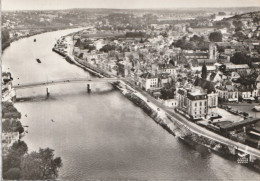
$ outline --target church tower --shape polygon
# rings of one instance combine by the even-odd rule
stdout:
[[[217,58],[217,48],[214,42],[211,42],[209,45],[209,59],[213,59],[216,60]]]

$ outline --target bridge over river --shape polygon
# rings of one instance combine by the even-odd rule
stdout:
[[[260,151],[254,148],[245,145],[234,141],[207,130],[195,124],[184,118],[180,115],[175,113],[174,110],[170,109],[166,109],[166,112],[175,118],[177,122],[182,122],[185,126],[187,128],[191,131],[198,134],[211,139],[228,146],[234,150],[240,151],[255,157],[260,158]],[[62,79],[50,81],[36,82],[27,83],[15,85],[12,87],[16,90],[19,89],[23,89],[37,87],[52,85],[62,84],[77,83],[109,83],[116,82],[122,80],[126,80],[123,78],[77,78],[75,79]],[[146,93],[140,90],[144,96],[146,96],[156,105],[162,109],[166,108],[163,106]],[[48,95],[48,91],[47,89],[47,93]]]
[[[77,83],[109,83],[116,82],[124,79],[120,78],[77,78],[75,79],[62,79],[50,81],[34,82],[21,84],[13,85],[13,87],[15,90],[19,89],[23,89],[37,87],[52,85],[62,84]]]

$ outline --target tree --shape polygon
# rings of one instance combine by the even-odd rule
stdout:
[[[1,32],[2,38],[2,44],[7,42],[7,40],[8,42],[10,38],[9,33],[9,31],[5,29],[6,30],[2,30]]]
[[[17,151],[11,150],[10,150],[6,157],[3,157],[3,173],[7,172],[9,169],[14,168],[20,168],[21,162],[21,156]],[[9,178],[5,178],[3,179],[7,179]]]
[[[236,37],[240,40],[247,39],[248,37],[246,35],[239,31],[235,31],[237,32],[234,34],[233,33],[233,37]]]
[[[176,89],[172,87],[172,88],[165,89],[167,88],[165,88],[161,90],[161,98],[165,100],[169,99],[173,99],[174,98],[174,94]]]
[[[235,64],[249,64],[247,65],[251,66],[252,61],[250,57],[249,57],[245,54],[240,52],[236,52],[231,58],[230,61]]]
[[[215,42],[222,42],[222,33],[220,32],[212,32],[211,34],[210,32],[209,39],[210,41]]]
[[[237,30],[242,30],[243,24],[241,21],[237,21],[235,20],[231,23],[234,25]]]
[[[21,166],[22,172],[22,179],[54,179],[58,177],[58,170],[62,165],[62,161],[60,157],[58,157],[54,158],[54,150],[53,150],[49,148],[44,149],[40,148],[38,152],[33,152],[25,156],[22,160]]]
[[[12,168],[10,169],[6,172],[3,174],[4,179],[11,180],[19,180],[21,175],[21,172],[19,168]]]
[[[80,38],[78,38],[74,46],[77,47],[79,47],[81,45],[81,41]]]
[[[21,155],[22,157],[26,152],[27,154],[28,148],[28,147],[26,143],[23,141],[19,140],[15,142],[14,142],[12,146],[11,145],[11,149],[15,151]]]
[[[5,132],[14,132],[18,131],[20,134],[24,132],[24,129],[20,121],[16,120],[8,120],[10,119],[6,120],[2,123],[2,130]]]
[[[192,37],[191,37],[189,41],[188,41],[186,36],[185,36],[178,40],[172,43],[175,47],[180,47],[182,49],[186,49],[199,50],[197,49],[202,50],[207,50],[208,48],[208,42],[205,42],[204,38],[205,37],[201,36],[202,37],[195,35]]]
[[[202,71],[201,76],[202,79],[206,79],[207,77],[207,68],[205,64],[205,61],[202,67]]]

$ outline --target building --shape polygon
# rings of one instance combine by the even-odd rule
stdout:
[[[2,75],[2,101],[11,101],[14,96],[15,98],[15,91],[12,87],[12,82],[13,78],[11,77],[11,73],[7,72],[3,72]]]
[[[211,59],[216,60],[217,58],[218,53],[217,52],[217,45],[216,47],[215,43],[211,42],[209,45],[209,59]]]
[[[19,140],[19,132],[4,132],[6,133],[2,133],[2,154],[5,155],[8,153],[8,149],[11,147],[14,142]]]
[[[127,61],[122,61],[117,64],[118,68],[118,74],[123,77],[130,77],[131,75],[131,64],[126,62]]]
[[[209,58],[209,54],[205,52],[206,53],[200,53],[202,52],[196,53],[198,52],[193,52],[191,53],[185,53],[184,55],[186,59],[208,59]]]
[[[158,65],[159,73],[169,73],[171,75],[176,75],[176,71],[175,67],[171,64],[160,64]]]
[[[221,101],[228,102],[238,102],[239,94],[238,90],[237,88],[233,86],[231,82],[221,82],[223,83],[219,86],[216,86],[216,90]]]
[[[140,87],[144,89],[146,91],[158,88],[158,77],[148,72],[146,73],[145,73],[141,75],[140,76],[139,83]]]
[[[226,136],[228,136],[229,135],[231,131],[236,131],[250,129],[254,126],[253,125],[260,121],[260,119],[258,118],[249,118],[241,121],[235,122],[229,124],[219,125],[220,131],[222,133]]]
[[[246,70],[249,70],[250,69],[248,65],[246,64],[236,64],[228,63],[230,64],[226,64],[226,71],[231,72],[238,72],[238,73],[242,72]]]
[[[185,113],[191,120],[199,120],[205,118],[207,118],[206,117],[208,113],[208,98],[207,93],[205,93],[202,89],[196,88],[189,89],[180,88],[177,92],[177,101],[178,109]]]
[[[208,101],[208,108],[214,108],[218,106],[218,93],[216,91],[215,87],[215,83],[211,81],[206,80],[201,78],[196,78],[195,82],[194,83],[195,86],[199,86],[201,88],[207,93]]]
[[[243,101],[254,101],[256,97],[260,96],[259,95],[259,91],[253,87],[244,86],[240,86],[239,89],[239,98]]]
[[[259,75],[256,80],[256,87],[260,92],[260,75]]]
[[[170,107],[177,107],[178,101],[175,99],[166,99],[168,100],[164,100],[163,103],[165,106]]]

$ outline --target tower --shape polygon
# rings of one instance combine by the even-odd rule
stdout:
[[[215,59],[213,60],[217,59],[217,48],[214,42],[211,42],[209,45],[209,59]]]

